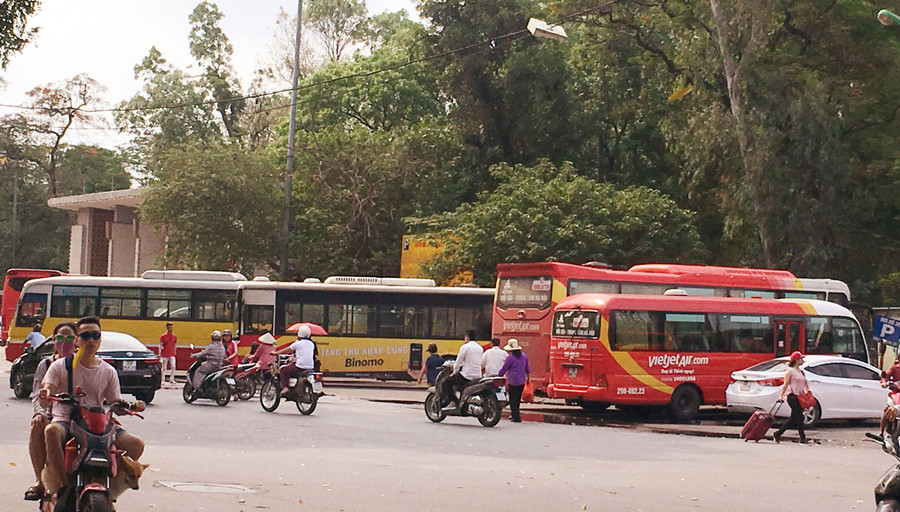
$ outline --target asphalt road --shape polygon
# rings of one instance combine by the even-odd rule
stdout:
[[[424,395],[421,389],[329,387],[313,416],[301,416],[291,403],[283,404],[276,413],[264,413],[257,400],[229,404],[223,409],[204,399],[191,406],[182,402],[179,389],[160,390],[144,421],[126,417],[125,426],[148,443],[143,461],[150,464],[139,491],[128,491],[118,502],[119,511],[197,510],[222,512],[260,510],[370,511],[547,510],[719,511],[740,508],[777,512],[798,506],[824,512],[873,509],[872,485],[893,462],[874,445],[849,440],[810,445],[743,442],[734,438],[660,433],[645,425],[590,426],[531,421],[519,424],[504,421],[492,430],[481,427],[473,418],[449,418],[437,425],[427,420],[417,399]],[[31,404],[13,397],[11,391],[0,394],[0,429],[6,433],[0,445],[0,509],[12,511],[34,510],[35,505],[21,500],[22,491],[32,482],[25,441]],[[834,431],[860,433],[862,429],[841,424],[828,427]],[[713,419],[707,428],[740,429]],[[699,426],[668,426],[670,433]]]

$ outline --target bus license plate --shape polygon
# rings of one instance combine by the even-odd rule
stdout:
[[[504,388],[502,388],[497,390],[496,395],[497,399],[500,401],[506,401],[507,399],[506,392]]]
[[[131,360],[126,360],[122,361],[122,370],[125,372],[133,372],[137,370],[137,361]]]
[[[574,379],[575,378],[577,377],[578,369],[577,367],[570,367],[569,370],[569,377]]]

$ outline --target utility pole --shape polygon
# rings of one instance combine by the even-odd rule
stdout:
[[[14,176],[13,199],[13,206],[11,224],[11,248],[10,255],[11,253],[10,266],[12,267],[16,267],[16,258],[17,240],[18,236],[17,231],[17,213],[18,191],[18,170],[16,170]]]
[[[290,224],[291,215],[290,211],[294,165],[294,142],[296,126],[296,113],[297,91],[299,76],[299,56],[301,40],[302,14],[302,0],[298,0],[298,11],[292,77],[292,85],[289,129],[287,151],[287,159],[285,177],[285,193],[283,211],[284,215],[283,220],[282,240],[283,246],[280,264],[279,278],[282,282],[288,279],[288,263],[290,248],[289,240],[291,235]]]

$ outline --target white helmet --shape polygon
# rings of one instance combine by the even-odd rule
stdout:
[[[231,329],[224,329],[222,332],[222,336],[226,335],[233,336]]]
[[[222,333],[218,330],[214,330],[211,335],[211,338],[214,339],[221,339]]]
[[[298,330],[297,334],[298,338],[309,338],[311,334],[311,329],[307,326],[303,325],[298,328]]]

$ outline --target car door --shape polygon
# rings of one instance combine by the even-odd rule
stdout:
[[[886,403],[887,391],[880,384],[880,375],[875,369],[849,361],[840,364],[844,379],[847,383],[849,394],[849,401],[847,407],[847,417],[860,418],[879,418]]]
[[[810,390],[818,400],[822,413],[822,418],[830,418],[843,417],[848,407],[851,394],[839,363],[835,362],[829,362],[815,365],[811,365],[804,368]]]

